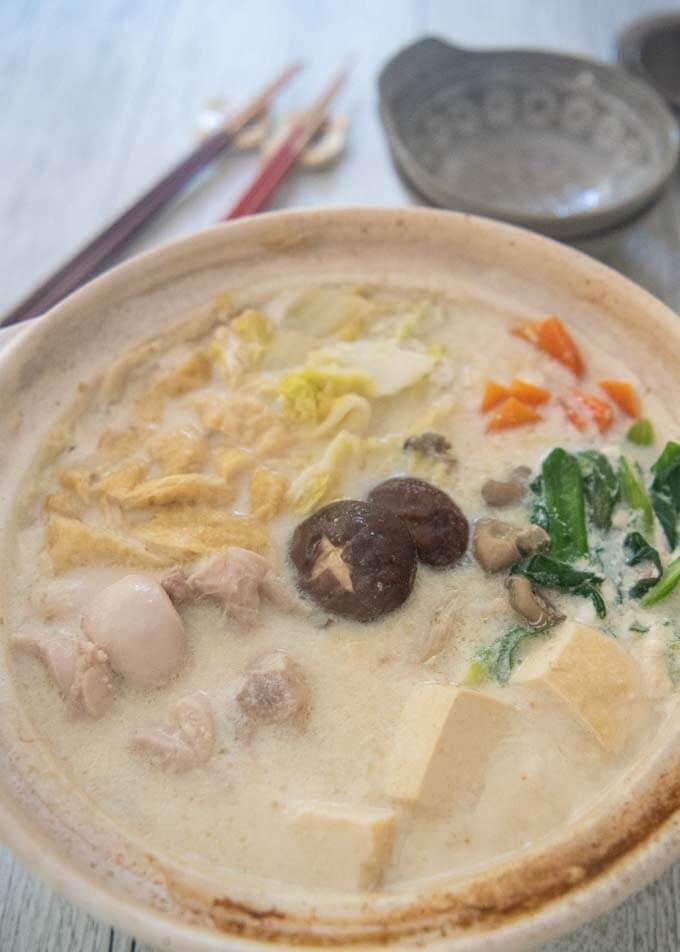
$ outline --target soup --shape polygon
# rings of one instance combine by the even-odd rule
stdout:
[[[613,356],[574,336],[557,316],[525,322],[481,300],[475,306],[415,291],[332,285],[289,288],[260,300],[234,301],[227,293],[206,304],[203,315],[127,354],[84,391],[38,455],[18,506],[14,592],[10,608],[16,680],[26,710],[70,784],[136,842],[195,876],[216,884],[233,873],[256,895],[361,897],[410,891],[426,882],[487,867],[547,839],[593,807],[634,763],[667,713],[680,669],[675,549],[680,495],[680,449],[665,410]]]

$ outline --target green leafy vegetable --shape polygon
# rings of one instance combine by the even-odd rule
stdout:
[[[529,514],[530,522],[539,526],[547,532],[549,531],[549,521],[548,514],[543,499],[543,483],[542,476],[539,474],[529,485],[530,495],[529,499],[530,505],[530,512]]]
[[[578,462],[575,457],[561,448],[556,448],[544,459],[542,467],[542,476],[543,498],[548,521],[548,532],[551,538],[551,552],[557,558],[563,558],[570,561],[587,555],[588,551],[583,480]]]
[[[670,595],[680,580],[680,556],[667,566],[660,578],[653,587],[643,597],[641,603],[643,606],[648,607],[656,604]]]
[[[652,577],[640,579],[629,591],[630,597],[640,598],[647,592],[654,587],[661,577],[663,572],[662,564],[658,551],[650,545],[644,537],[638,532],[634,532],[627,535],[624,541],[624,555],[626,564],[633,567],[646,561],[652,562],[657,571],[657,575]]]
[[[638,622],[634,622],[629,625],[629,631],[641,634],[645,634],[650,630],[649,627]]]
[[[602,618],[606,616],[606,606],[598,587],[605,579],[591,572],[578,570],[567,564],[554,559],[551,555],[540,553],[528,557],[519,562],[512,570],[512,574],[519,574],[523,575],[536,584],[540,586],[591,598],[598,616]]]
[[[544,634],[546,629],[527,629],[516,627],[507,632],[490,644],[478,650],[472,660],[464,679],[466,684],[477,684],[487,679],[491,678],[502,684],[507,683],[515,666],[518,662],[519,651],[525,641]]]
[[[622,497],[628,506],[632,509],[640,512],[642,518],[643,526],[646,531],[651,532],[654,524],[654,512],[640,475],[626,457],[621,457],[619,473]]]
[[[652,504],[655,512],[663,529],[670,549],[674,549],[678,543],[677,525],[680,512],[680,443],[671,441],[666,444],[660,456],[652,466],[653,479],[650,492]]]
[[[595,526],[601,529],[609,529],[611,525],[612,514],[620,496],[620,484],[615,472],[604,454],[593,450],[587,450],[576,455],[583,479],[583,483],[590,519]]]
[[[628,440],[633,443],[642,446],[648,446],[653,444],[655,436],[653,426],[650,420],[645,418],[640,418],[631,425],[626,435]]]

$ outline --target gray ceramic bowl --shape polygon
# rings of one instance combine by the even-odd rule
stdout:
[[[652,85],[673,108],[680,113],[680,12],[666,12],[647,16],[633,22],[619,35],[617,43],[618,55],[621,65]]]
[[[652,89],[611,66],[585,59],[535,51],[503,50],[484,52],[464,50],[435,39],[424,39],[401,52],[386,65],[379,79],[381,112],[396,164],[415,187],[434,204],[493,217],[564,239],[580,239],[623,223],[656,199],[672,175],[678,156],[678,127],[669,109]]]

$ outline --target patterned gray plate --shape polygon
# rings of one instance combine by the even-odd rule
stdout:
[[[498,218],[562,238],[581,237],[618,224],[655,199],[671,176],[678,158],[678,128],[671,113],[653,90],[611,66],[579,58],[535,51],[504,50],[481,52],[465,50],[428,37],[402,51],[384,67],[379,80],[381,111],[395,161],[414,186],[434,204]]]

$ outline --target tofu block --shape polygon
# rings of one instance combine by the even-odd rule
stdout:
[[[576,622],[566,623],[557,637],[549,639],[532,653],[515,672],[512,682],[535,686],[553,695],[585,729],[593,735],[604,750],[613,753],[620,751],[633,731],[639,726],[644,707],[642,699],[640,671],[633,658],[611,638],[596,630]]]
[[[388,797],[401,802],[421,806],[438,813],[448,812],[455,804],[473,804],[483,784],[488,761],[498,744],[508,731],[514,709],[511,705],[479,691],[450,685],[429,683],[415,686],[407,701],[397,728],[387,766],[385,790]]]
[[[299,868],[303,879],[311,885],[319,885],[340,890],[367,890],[379,887],[392,854],[396,815],[392,809],[372,806],[356,806],[330,802],[312,801],[294,801],[287,807],[287,817],[295,828],[296,844],[301,852]]]

